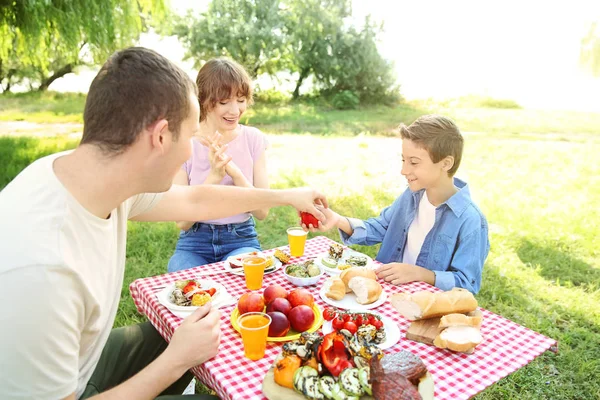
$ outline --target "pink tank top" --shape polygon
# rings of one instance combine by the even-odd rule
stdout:
[[[240,125],[241,131],[237,138],[228,143],[228,148],[225,153],[232,157],[232,161],[238,166],[248,181],[253,185],[253,177],[254,163],[263,153],[267,148],[269,143],[266,137],[259,129]],[[208,176],[210,169],[210,163],[208,157],[208,148],[201,144],[197,138],[192,138],[192,154],[190,159],[183,164],[182,169],[186,171],[188,178],[188,183],[191,185],[203,184]],[[222,224],[239,223],[248,220],[252,215],[248,212],[225,218],[215,220],[199,221],[212,224]],[[226,175],[220,183],[222,185],[227,185],[234,186],[232,178]]]

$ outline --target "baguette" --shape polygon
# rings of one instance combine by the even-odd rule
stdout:
[[[345,288],[346,293],[350,293],[352,290],[349,285],[350,280],[355,277],[363,277],[371,279],[376,281],[377,277],[376,273],[371,268],[363,267],[354,267],[343,271],[340,275],[340,279],[344,282]]]
[[[391,302],[394,307],[402,316],[411,321],[436,317],[454,313],[467,313],[477,309],[478,304],[472,293],[465,289],[458,288],[454,288],[450,291],[446,292],[436,292],[422,291],[411,294],[403,293],[398,293],[391,296]]]
[[[356,301],[360,304],[370,304],[378,300],[382,292],[382,287],[377,281],[372,279],[359,276],[356,276],[349,280],[349,286],[356,296]]]
[[[477,310],[467,315],[454,313],[443,316],[440,320],[439,328],[443,329],[454,326],[470,326],[478,328],[482,327],[481,326],[483,317],[481,311]]]
[[[434,340],[434,345],[439,348],[452,350],[459,352],[472,353],[475,347],[483,341],[483,338],[478,327],[470,326],[452,326],[443,330]]]
[[[328,279],[324,284],[325,296],[331,299],[335,300],[339,300],[343,299],[346,293],[345,290],[345,286],[343,282],[340,278],[336,276]]]

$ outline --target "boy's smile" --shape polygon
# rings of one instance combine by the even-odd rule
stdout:
[[[417,145],[416,143],[408,139],[404,139],[402,143],[402,168],[401,173],[407,180],[409,188],[414,192],[423,189],[429,189],[439,186],[443,180],[451,180],[443,166],[443,162],[434,163],[426,149]]]

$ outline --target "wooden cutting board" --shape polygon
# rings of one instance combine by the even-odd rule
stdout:
[[[436,318],[414,321],[411,324],[408,329],[405,337],[410,340],[421,342],[427,344],[433,344],[435,337],[440,333],[441,329],[438,328],[441,317],[437,317]],[[481,315],[481,310],[476,310],[465,315],[474,316]]]
[[[428,344],[433,344],[435,337],[442,331],[438,328],[440,320],[440,316],[436,318],[427,319],[423,320],[413,321],[409,327],[406,333],[406,337],[407,339]]]

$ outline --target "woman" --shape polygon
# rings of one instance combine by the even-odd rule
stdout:
[[[192,139],[192,156],[182,167],[175,179],[174,183],[183,185],[214,184],[262,188],[269,188],[266,160],[267,138],[260,130],[239,124],[240,119],[252,101],[252,86],[250,78],[242,66],[232,60],[225,58],[217,58],[209,61],[200,69],[196,81],[198,87],[200,110],[200,130],[198,135]],[[196,222],[180,221],[177,226],[182,229],[175,251],[168,264],[168,271],[171,272],[220,261],[239,254],[262,250],[258,241],[253,217],[263,220],[268,215],[269,209],[260,209],[222,219]],[[206,138],[218,138],[218,146],[206,146]]]

